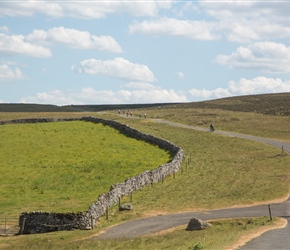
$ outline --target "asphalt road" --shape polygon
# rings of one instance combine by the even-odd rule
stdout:
[[[288,222],[286,228],[271,230],[252,240],[242,247],[238,248],[241,250],[290,250],[290,198],[287,201],[276,204],[268,204],[248,207],[213,210],[172,214],[140,219],[131,221],[109,228],[102,234],[93,238],[94,239],[107,239],[130,238],[146,235],[159,232],[165,230],[178,226],[188,224],[191,218],[196,217],[203,220],[207,220],[225,218],[252,217],[265,216],[269,216],[269,205],[270,207],[272,216],[275,216],[285,218]],[[216,130],[214,133],[257,141],[271,145],[280,148],[289,153],[290,153],[290,144],[286,142],[253,136],[221,131]],[[208,132],[210,129],[206,129],[157,119],[151,121],[165,123],[174,126],[176,126]]]

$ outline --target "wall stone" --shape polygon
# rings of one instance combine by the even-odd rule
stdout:
[[[145,141],[153,145],[157,145],[162,149],[169,151],[174,156],[171,162],[162,165],[153,170],[147,171],[127,179],[122,183],[113,184],[107,193],[99,195],[97,201],[91,204],[87,211],[76,213],[61,213],[37,212],[24,212],[20,214],[19,221],[19,234],[41,233],[54,231],[78,229],[84,230],[93,229],[99,217],[106,213],[107,209],[113,205],[117,204],[122,196],[128,195],[137,190],[149,184],[160,182],[167,176],[178,172],[185,156],[182,148],[168,141],[143,133],[124,124],[122,124],[116,121],[93,117],[83,117],[81,118],[73,118],[63,119],[53,118],[31,119],[24,119],[5,121],[0,121],[0,125],[8,124],[25,123],[57,122],[60,121],[74,121],[78,120],[86,122],[101,123],[117,129],[126,136]]]

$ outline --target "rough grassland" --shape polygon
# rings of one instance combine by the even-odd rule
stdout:
[[[176,178],[167,178],[165,182],[155,185],[153,190],[149,187],[139,191],[134,196],[140,196],[140,203],[135,201],[139,212],[145,210],[143,205],[146,200],[146,210],[151,210],[167,212],[177,212],[205,208],[209,209],[249,204],[257,202],[263,202],[287,196],[289,190],[290,164],[290,159],[287,153],[280,156],[281,150],[265,144],[242,139],[229,137],[207,132],[202,132],[156,123],[146,120],[128,119],[120,117],[114,117],[122,122],[125,122],[138,129],[146,133],[165,138],[182,147],[187,154],[187,158],[184,163],[183,174],[179,172]],[[191,161],[187,169],[185,164],[191,154]]]
[[[149,118],[163,119],[170,121],[177,122],[193,126],[208,128],[211,123],[219,130],[236,132],[245,134],[290,141],[289,125],[290,121],[290,116],[272,116],[259,113],[255,113],[236,111],[232,111],[216,109],[203,109],[189,108],[183,109],[177,106],[173,109],[151,109],[141,110],[142,114],[146,113]]]

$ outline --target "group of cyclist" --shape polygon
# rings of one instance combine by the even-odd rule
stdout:
[[[133,115],[132,111],[128,110],[127,111],[123,110],[121,113],[121,110],[118,110],[118,112],[119,116],[122,112],[122,114],[127,116],[128,118],[129,116],[132,117]],[[142,114],[140,114],[138,115],[140,119],[142,118]],[[145,120],[147,117],[146,112],[144,115]]]
[[[128,110],[126,111],[124,110],[123,109],[122,114],[127,116],[128,118],[129,116],[132,117],[133,115],[132,111]],[[215,131],[215,129],[213,125],[211,123],[210,126],[210,130],[211,132]],[[142,118],[142,114],[141,113],[138,115],[140,120]],[[144,115],[144,119],[148,118],[147,117],[146,112]],[[121,114],[121,110],[118,110],[118,114],[120,115]]]

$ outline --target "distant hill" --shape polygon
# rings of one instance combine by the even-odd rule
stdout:
[[[11,103],[13,104],[4,103],[0,103],[0,112],[68,112],[73,111],[73,110],[69,108],[65,108],[53,105],[32,104],[21,104],[15,103],[17,104]]]
[[[290,93],[280,93],[278,94],[266,94],[256,95],[240,96],[224,98],[214,100],[198,102],[194,102],[182,104],[177,105],[176,108],[189,108],[220,109],[233,111],[248,112],[252,112],[261,113],[267,115],[273,115],[290,116]],[[166,108],[175,108],[171,105]]]
[[[0,112],[94,112],[106,110],[128,110],[146,108],[157,108],[161,107],[166,109],[183,108],[194,108],[217,109],[245,112],[253,112],[262,113],[268,115],[273,115],[290,116],[290,93],[280,93],[278,94],[269,94],[253,95],[230,97],[207,101],[184,103],[164,103],[142,104],[127,104],[85,105],[72,105],[60,106],[52,105],[30,104],[0,104]]]
[[[72,105],[60,106],[52,105],[34,104],[10,103],[12,104],[6,103],[0,103],[0,112],[94,112],[106,110],[126,110],[142,108],[158,107],[166,105],[169,105],[169,103],[163,103],[143,104],[123,104],[89,105]]]

